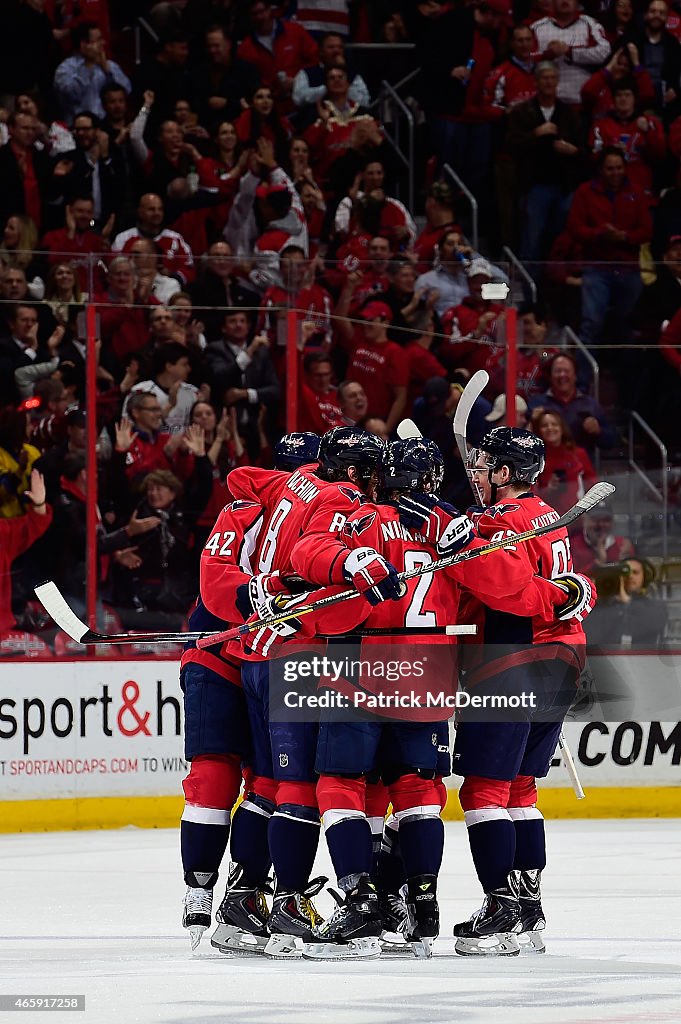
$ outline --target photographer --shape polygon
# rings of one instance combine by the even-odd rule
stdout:
[[[653,566],[643,559],[632,557],[619,563],[602,567],[594,573],[600,598],[586,625],[588,644],[604,647],[641,647],[656,646],[661,643],[666,628],[667,618],[666,604],[655,596],[654,580],[655,574]]]

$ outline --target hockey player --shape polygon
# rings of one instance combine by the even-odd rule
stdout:
[[[314,932],[322,949],[309,948],[305,954],[314,957],[376,956],[380,951],[376,940],[382,926],[376,891],[370,879],[372,844],[365,803],[367,774],[375,767],[380,738],[390,728],[390,758],[381,760],[396,816],[400,822],[400,843],[408,879],[412,922],[409,936],[417,942],[437,935],[436,877],[442,852],[441,787],[436,781],[438,745],[433,726],[412,722],[388,727],[381,721],[365,723],[322,722],[316,764],[321,776],[317,789],[328,845],[345,900],[330,920]],[[472,537],[470,522],[434,494],[441,479],[441,456],[437,455],[439,469],[434,468],[432,442],[412,439],[390,445],[382,473],[387,503],[379,506],[364,504],[349,517],[343,534],[327,536],[324,556],[331,568],[327,582],[337,582],[333,568],[344,560],[346,544],[358,551],[379,551],[383,558],[402,570],[444,554],[451,554],[470,543],[483,545]],[[463,565],[409,581],[407,594],[396,604],[380,603],[367,615],[358,602],[347,602],[364,620],[364,628],[388,628],[398,633],[407,626],[444,624],[456,620],[458,601],[457,580],[463,578],[489,601],[511,602],[522,611],[541,611],[547,615],[566,597],[564,590],[534,576],[534,572],[512,552],[480,557],[475,568]],[[300,572],[313,556],[319,540],[312,546],[304,533],[293,550],[292,563]],[[402,528],[399,520],[409,516],[420,524],[420,531]]]
[[[556,616],[526,615],[511,608],[501,613],[485,608],[482,658],[466,675],[466,687],[479,695],[532,693],[537,703],[514,721],[479,721],[464,712],[457,729],[453,769],[466,778],[460,792],[474,864],[486,897],[481,909],[467,921],[455,926],[456,951],[463,955],[518,955],[520,938],[525,951],[544,952],[540,931],[545,927],[538,884],[546,859],[543,816],[536,806],[536,778],[547,775],[565,714],[573,700],[584,658],[585,640],[581,622],[595,604],[595,593],[588,577],[573,573],[568,532],[564,529],[518,546],[518,554],[534,572],[544,574],[567,590],[567,600]],[[490,507],[473,516],[479,533],[488,539],[520,533],[558,519],[558,514],[530,490],[544,466],[544,445],[540,438],[520,428],[496,427],[481,440],[474,475]]]
[[[182,926],[189,929],[193,949],[197,948],[203,932],[210,926],[213,892],[230,833],[230,812],[238,797],[242,776],[242,763],[250,754],[250,735],[238,659],[223,653],[220,646],[199,650],[194,642],[188,642],[181,660],[180,683],[184,697],[185,725],[185,758],[191,762],[189,775],[183,781],[185,804],[181,822],[181,854],[187,888]],[[219,520],[220,530],[212,533],[205,546],[208,552],[220,551],[223,562],[223,587],[220,619],[211,614],[199,598],[188,623],[191,630],[219,630],[243,621],[250,612],[250,605],[239,607],[239,588],[251,578],[252,569],[244,553],[252,549],[263,522],[264,508],[255,502],[234,502],[223,509]],[[262,888],[269,870],[266,837],[264,843],[243,820],[245,811],[241,809],[235,814],[230,857],[238,864],[247,863]],[[273,792],[247,797],[272,808]]]
[[[398,593],[395,569],[375,552],[367,549],[360,555],[343,548],[343,557],[330,567],[325,542],[343,529],[347,516],[365,500],[365,492],[375,487],[376,468],[384,444],[372,434],[349,427],[339,427],[324,435],[319,451],[319,470],[313,463],[290,473],[241,467],[229,475],[230,492],[243,499],[261,501],[268,512],[253,560],[261,581],[252,589],[253,605],[258,613],[266,607],[268,601],[289,594],[295,573],[290,552],[300,537],[313,538],[313,552],[298,577],[318,586],[328,583],[354,584],[372,600],[379,601]],[[268,929],[275,934],[309,938],[311,926],[318,919],[309,898],[315,893],[309,882],[318,844],[319,818],[315,792],[316,726],[312,723],[269,723],[267,718],[269,675],[268,664],[261,659],[269,653],[269,639],[255,634],[251,640],[256,659],[243,666],[242,675],[254,737],[256,778],[276,779],[277,810],[270,820],[268,834],[277,883]],[[210,610],[220,615],[220,558],[202,556],[202,594]],[[285,956],[285,949],[270,943],[270,952]],[[333,479],[341,466],[343,471],[340,483]]]

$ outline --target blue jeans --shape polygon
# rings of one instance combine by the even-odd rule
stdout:
[[[539,261],[546,258],[548,250],[558,234],[562,231],[566,221],[572,199],[572,194],[566,194],[560,185],[538,184],[530,188],[524,203],[524,225],[520,255],[524,261]],[[530,272],[535,278],[539,269],[529,267]]]
[[[626,322],[641,293],[643,286],[639,270],[635,267],[624,267],[616,269],[608,269],[596,267],[586,267],[583,272],[582,285],[582,301],[581,340],[590,350],[600,343],[606,315],[612,310],[617,322],[617,337],[623,344],[627,344],[632,336]]]

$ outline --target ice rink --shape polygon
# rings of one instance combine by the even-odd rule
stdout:
[[[99,1024],[138,1022],[260,1024],[523,1024],[620,1024],[681,1022],[681,819],[548,822],[550,866],[544,877],[544,905],[548,918],[545,956],[473,961],[454,955],[451,927],[481,903],[462,824],[449,822],[441,892],[442,934],[431,961],[384,957],[380,961],[349,964],[268,961],[260,958],[226,957],[212,950],[206,937],[194,958],[180,923],[183,886],[179,864],[178,833],[166,830],[0,835],[2,894],[0,938],[0,993],[47,995],[86,994],[86,1011],[74,1020]],[[54,1014],[30,1013],[30,1021],[54,1019]],[[330,896],[318,901],[322,913],[331,906]],[[325,855],[317,866],[330,875]],[[9,1022],[21,1018],[0,1013]]]

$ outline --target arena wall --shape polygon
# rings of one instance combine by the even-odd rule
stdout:
[[[83,660],[57,663],[4,663],[0,668],[0,832],[98,828],[174,826],[182,810],[181,781],[187,770],[182,747],[182,704],[176,661]],[[650,721],[567,722],[565,730],[587,797],[577,802],[558,757],[541,787],[540,806],[547,817],[618,817],[681,816],[681,721],[661,720]],[[680,674],[681,657],[632,659],[626,664],[651,689]],[[461,780],[452,775],[446,817],[460,817],[455,791]]]

